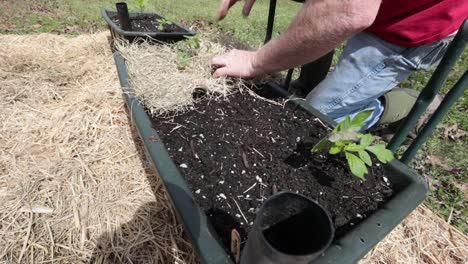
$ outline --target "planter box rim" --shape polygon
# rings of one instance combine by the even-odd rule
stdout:
[[[124,60],[117,51],[114,57],[125,101],[130,111],[131,118],[136,127],[143,142],[147,157],[157,170],[168,192],[171,201],[202,263],[232,263],[220,242],[218,237],[207,218],[204,212],[198,205],[179,168],[170,157],[162,141],[154,129],[148,116],[140,102],[128,92],[131,88],[128,82],[128,74]],[[384,165],[385,171],[384,175],[388,177],[394,186],[395,195],[384,204],[381,208],[370,215],[342,237],[335,240],[322,256],[314,260],[310,264],[329,263],[355,263],[367,253],[422,202],[427,197],[428,185],[424,178],[396,159]],[[305,104],[300,100],[296,100],[298,105]],[[333,127],[334,123],[322,120]],[[288,94],[284,90],[278,92]]]

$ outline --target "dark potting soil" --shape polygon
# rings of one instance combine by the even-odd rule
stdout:
[[[141,32],[160,32],[169,33],[184,32],[184,30],[180,28],[173,23],[164,25],[162,30],[159,29],[160,22],[161,16],[142,14],[137,16],[129,18],[132,26],[132,31]],[[117,15],[113,15],[115,16],[110,16],[111,20],[118,26],[120,27],[121,25]]]
[[[297,192],[316,200],[329,211],[336,228],[336,237],[340,237],[356,224],[376,210],[393,194],[380,163],[370,169],[365,181],[361,181],[350,173],[344,157],[325,154],[311,154],[310,149],[327,134],[327,128],[307,113],[287,103],[285,107],[273,104],[247,94],[238,92],[224,99],[216,100],[201,100],[189,112],[170,118],[157,117],[152,119],[153,125],[162,139],[171,157],[180,168],[192,190],[199,205],[205,210],[208,217],[226,247],[229,248],[231,230],[236,228],[244,242],[254,220],[256,211],[265,199],[277,191],[288,191]]]

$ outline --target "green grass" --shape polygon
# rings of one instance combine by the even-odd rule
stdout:
[[[414,160],[414,164],[423,164],[416,167],[424,174],[431,178],[431,194],[425,203],[447,220],[451,213],[451,223],[467,234],[468,229],[466,220],[468,216],[466,197],[468,168],[467,169],[468,152],[464,149],[468,142],[467,137],[454,141],[443,137],[443,127],[457,123],[461,129],[468,131],[468,96],[466,92],[458,101]],[[116,1],[102,0],[41,0],[37,1],[27,0],[17,1],[0,1],[0,33],[17,34],[39,33],[43,32],[75,34],[105,30],[105,25],[100,15],[100,9],[105,8],[113,9]],[[238,40],[247,43],[253,47],[258,47],[262,44],[265,34],[269,0],[258,0],[254,6],[250,16],[246,18],[241,15],[242,1],[238,3],[232,9],[226,19],[220,22],[215,21],[215,16],[220,0],[147,0],[146,11],[155,11],[185,24],[189,25],[198,19],[207,22],[212,26],[230,34]],[[278,0],[274,34],[277,35],[286,29],[289,23],[301,5],[289,0]],[[468,53],[466,49],[441,91],[445,94],[466,69],[468,65]],[[401,86],[419,90],[423,88],[433,73],[421,71],[410,76]],[[449,167],[456,168],[452,170],[447,170],[438,165],[429,165],[425,163],[426,158],[431,156],[444,157]],[[133,1],[128,1],[130,10],[139,11]],[[333,61],[336,63],[338,55]]]

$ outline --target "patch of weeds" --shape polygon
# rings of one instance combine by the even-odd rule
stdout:
[[[421,150],[413,161],[412,166],[416,168],[420,174],[425,175],[428,180],[430,191],[428,199],[424,203],[446,220],[450,219],[450,223],[466,234],[468,234],[468,225],[466,221],[468,215],[466,196],[468,189],[468,166],[466,162],[468,159],[468,152],[466,152],[466,146],[468,142],[466,138],[454,141],[449,138],[444,137],[444,127],[438,129],[435,137],[431,138]]]
[[[431,191],[431,194],[427,200],[426,204],[440,214],[446,221],[455,226],[465,234],[468,234],[468,224],[465,219],[468,219],[468,203],[465,197],[466,187],[461,186],[449,176],[441,176],[444,174],[448,175],[444,171],[440,172],[440,169],[435,168],[432,171],[440,175],[439,180],[434,181],[430,187]]]
[[[191,37],[187,37],[187,39],[183,41],[181,41],[175,44],[175,47],[177,51],[177,53],[179,57],[179,61],[178,68],[181,70],[185,69],[186,67],[190,62],[193,56],[196,56],[197,52],[200,47],[200,41],[198,37],[197,36],[193,36]]]

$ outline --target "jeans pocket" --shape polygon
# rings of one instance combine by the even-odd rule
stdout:
[[[448,40],[444,39],[437,45],[437,47],[430,51],[427,55],[422,58],[419,68],[421,68],[427,70],[434,66],[438,65],[440,61],[444,55],[452,39]]]

